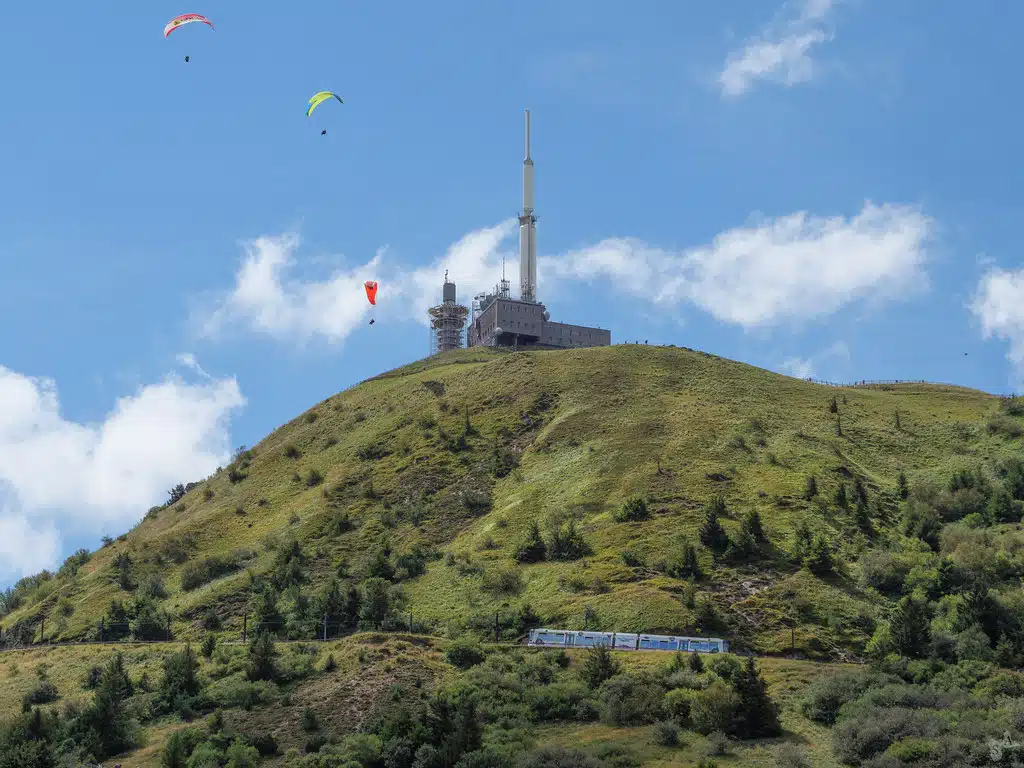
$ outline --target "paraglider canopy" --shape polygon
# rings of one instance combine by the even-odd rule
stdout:
[[[214,27],[211,21],[202,15],[196,14],[183,14],[171,20],[164,28],[164,37],[167,38],[172,31],[185,24],[196,22],[200,22],[210,26],[212,30]]]
[[[332,98],[343,104],[343,100],[335,93],[328,91],[322,91],[315,94],[309,100],[306,115],[310,116],[313,111],[322,103]]]
[[[371,305],[376,305],[375,299],[378,288],[378,285],[376,281],[367,280],[364,284],[367,297]]]

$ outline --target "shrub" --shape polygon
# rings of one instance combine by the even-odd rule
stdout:
[[[552,560],[569,561],[576,560],[588,555],[592,551],[577,528],[575,520],[571,518],[562,526],[552,528],[547,547],[548,558]]]
[[[205,637],[201,646],[201,651],[203,656],[208,659],[212,658],[214,652],[216,648],[216,636],[210,631]]]
[[[503,566],[490,571],[485,572],[482,587],[486,591],[501,595],[516,595],[520,593],[525,585],[519,568]]]
[[[516,764],[516,768],[604,768],[601,762],[576,749],[569,749],[558,746],[546,746],[534,750],[522,756]]]
[[[657,745],[668,747],[673,747],[678,745],[679,741],[679,729],[673,722],[660,722],[655,726],[654,733],[654,740]]]
[[[60,698],[59,692],[55,685],[49,680],[44,678],[38,684],[30,693],[26,694],[25,699],[30,705],[37,705],[50,703],[56,701]]]
[[[297,459],[301,457],[301,452],[294,444],[289,444],[284,451],[284,457],[291,459]]]
[[[534,519],[531,523],[526,536],[516,549],[516,560],[521,563],[532,563],[541,561],[545,559],[547,552],[547,547],[541,536],[540,527]]]
[[[856,699],[871,688],[881,686],[891,679],[884,675],[874,672],[854,671],[856,672],[842,672],[833,676],[820,678],[810,684],[800,704],[801,712],[811,720],[830,726],[836,722],[840,710],[843,705]]]
[[[706,689],[693,692],[690,710],[690,716],[694,729],[705,735],[715,732],[724,732],[729,729],[740,703],[738,695],[728,686],[721,682],[715,682]]]
[[[622,562],[628,567],[639,568],[645,567],[646,563],[642,555],[632,550],[626,550],[621,553]]]
[[[662,701],[665,691],[656,680],[644,675],[622,673],[608,680],[601,687],[600,693],[604,719],[610,723],[621,726],[636,726],[654,722],[662,716]]]
[[[645,520],[650,516],[646,502],[642,497],[634,496],[622,505],[613,518],[618,522],[636,522]]]
[[[468,641],[461,640],[456,642],[448,648],[445,655],[448,662],[459,669],[468,669],[484,661],[485,655],[478,645]]]
[[[203,585],[240,569],[243,561],[249,558],[249,553],[241,552],[233,553],[231,557],[213,556],[197,561],[193,561],[186,563],[182,570],[181,579],[181,587],[183,591],[191,591]]]
[[[316,732],[320,727],[318,720],[314,711],[307,706],[303,711],[300,722],[301,728],[308,733]]]
[[[311,488],[320,485],[325,480],[323,475],[318,469],[311,469],[308,474],[305,482],[307,486]]]

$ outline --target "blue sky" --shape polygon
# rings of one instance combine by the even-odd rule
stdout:
[[[3,119],[0,123],[0,367],[0,584],[54,564],[71,551],[127,529],[176,482],[200,479],[245,445],[339,389],[428,353],[422,309],[437,297],[446,267],[464,299],[498,280],[502,253],[515,259],[525,107],[532,109],[541,299],[557,320],[610,326],[614,342],[637,339],[695,347],[779,371],[836,380],[891,378],[947,381],[1003,393],[1017,388],[1024,365],[1024,279],[1018,254],[1023,201],[1016,31],[1024,20],[1024,7],[988,0],[970,4],[863,0],[735,1],[716,3],[573,1],[362,4],[310,0],[290,9],[267,1],[127,4],[108,1],[9,8],[1,55]],[[207,14],[217,29],[194,23],[162,38],[163,24],[183,11]],[[370,276],[382,283],[372,328],[360,284]],[[306,100],[322,88],[343,96],[305,117]]]

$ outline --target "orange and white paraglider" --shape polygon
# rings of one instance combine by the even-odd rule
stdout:
[[[368,280],[364,284],[367,298],[370,304],[376,306],[376,296],[378,288],[378,284],[376,281]],[[371,318],[370,325],[374,324],[375,320]]]

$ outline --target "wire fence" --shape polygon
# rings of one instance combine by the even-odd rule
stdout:
[[[835,388],[861,388],[906,385],[922,385],[936,387],[945,387],[957,389],[972,389],[963,385],[950,383],[924,380],[904,380],[894,379],[872,380],[861,380],[844,383],[807,377],[802,380],[815,384]],[[986,393],[1004,399],[1013,399],[1019,396],[1013,393]]]

